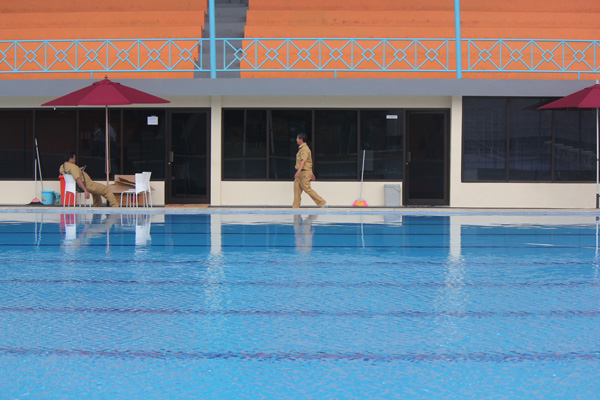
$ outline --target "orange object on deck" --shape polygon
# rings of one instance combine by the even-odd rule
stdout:
[[[74,205],[75,197],[76,196],[71,196],[70,195],[69,200],[66,204],[65,191],[65,180],[62,174],[60,176],[59,174],[60,186],[61,205]]]

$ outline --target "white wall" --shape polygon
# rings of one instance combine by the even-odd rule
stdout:
[[[484,207],[535,208],[595,208],[595,184],[559,183],[454,183],[456,195],[452,198],[451,207]]]
[[[0,205],[28,205],[35,197],[42,202],[41,192],[42,188],[40,182],[28,181],[0,181],[1,188],[0,193]],[[152,192],[152,203],[156,206],[164,206],[164,181],[151,181],[151,186],[154,190]],[[52,181],[44,181],[43,189],[47,191],[54,191],[60,193],[60,183],[57,179]],[[98,183],[105,184],[105,181],[98,181]]]
[[[278,206],[291,207],[293,199],[293,180],[288,182],[259,182],[237,181],[226,181],[221,183],[221,204],[229,206]],[[360,196],[360,182],[331,182],[318,180],[311,183],[311,187],[332,206],[343,206],[350,207]],[[401,182],[365,182],[363,188],[363,199],[372,207],[380,207],[385,205],[385,184],[397,184],[401,186]],[[315,204],[309,196],[303,193],[301,205],[315,207]]]

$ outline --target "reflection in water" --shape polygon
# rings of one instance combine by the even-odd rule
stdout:
[[[150,245],[151,239],[151,214],[121,214],[121,227],[125,229],[135,228],[135,246],[146,246]]]
[[[596,216],[596,259],[598,259],[598,228],[600,225],[600,216]]]
[[[440,313],[437,324],[441,331],[439,336],[445,338],[444,346],[461,340],[466,334],[464,330],[460,328],[459,320],[444,314],[445,312],[458,313],[466,311],[468,300],[468,293],[465,289],[465,281],[467,277],[467,272],[464,259],[462,255],[462,228],[459,218],[454,217],[450,217],[445,220],[450,223],[443,229],[448,229],[447,233],[449,238],[448,249],[448,253],[446,257],[446,261],[443,265],[443,282],[445,285],[437,293],[433,301],[436,311]]]
[[[317,219],[317,215],[312,214],[304,218],[300,215],[294,215],[294,228],[296,249],[303,252],[310,252],[312,249],[314,230],[312,227],[312,223]]]
[[[60,223],[61,231],[64,230],[65,236],[63,243],[66,246],[80,246],[89,244],[92,239],[98,238],[106,236],[106,252],[110,247],[110,229],[119,222],[119,215],[115,214],[104,215],[100,214],[79,213],[77,214],[62,214]]]
[[[225,257],[221,254],[210,254],[207,259],[206,268],[204,272],[203,280],[208,283],[209,283],[204,290],[204,298],[205,306],[211,309],[217,309],[223,306],[222,303],[224,298],[226,298],[229,291],[229,287],[218,283],[226,281],[225,266]]]
[[[110,232],[118,229],[124,231],[134,228],[135,232],[135,246],[148,246],[151,241],[151,215],[147,214],[104,214],[75,213],[73,214],[61,214],[60,223],[60,230],[64,235],[63,245],[68,246],[79,246],[89,244],[92,239],[102,238],[106,238],[107,252],[110,247]]]
[[[444,275],[444,282],[445,286],[438,291],[434,301],[435,310],[441,314],[437,319],[437,324],[440,331],[438,336],[445,339],[444,345],[450,345],[463,339],[468,333],[461,329],[460,320],[449,315],[443,314],[447,312],[451,314],[465,312],[469,301],[469,297],[468,292],[465,287],[465,281],[467,273],[464,261],[462,258],[454,256],[450,254],[445,264]]]
[[[595,259],[594,266],[594,276],[596,281],[600,280],[600,260],[598,260],[598,231],[600,227],[600,216],[596,215],[596,251],[594,259]]]
[[[39,221],[38,219],[38,215],[36,212],[35,216],[34,227],[34,241],[37,247],[41,244],[42,234],[44,219],[44,214],[39,215]]]
[[[77,242],[77,229],[80,224],[80,231],[86,223],[86,221],[91,217],[87,214],[61,214],[60,219],[60,231],[65,234],[63,244],[67,246],[75,245]]]
[[[135,227],[135,246],[146,246],[150,244],[151,240],[150,229],[151,231],[151,215],[147,214],[123,214],[121,220],[121,226],[126,227]]]

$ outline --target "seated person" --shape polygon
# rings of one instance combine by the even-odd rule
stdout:
[[[82,171],[80,167],[76,165],[76,156],[74,152],[66,152],[64,158],[64,163],[60,166],[59,171],[60,174],[70,174],[75,180],[77,184],[84,192],[87,200],[89,198],[91,193],[93,197],[93,206],[98,207],[102,206],[101,196],[103,196],[108,202],[111,207],[120,207],[114,195],[107,186],[93,181],[88,174]]]

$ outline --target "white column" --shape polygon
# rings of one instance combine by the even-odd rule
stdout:
[[[211,131],[210,156],[211,160],[210,165],[211,170],[210,173],[210,205],[217,206],[221,205],[221,176],[222,154],[222,140],[221,136],[222,130],[222,100],[221,96],[211,96]]]
[[[462,96],[452,96],[451,109],[450,142],[450,194],[449,205],[452,206],[455,204],[458,194],[459,196],[462,177]]]

